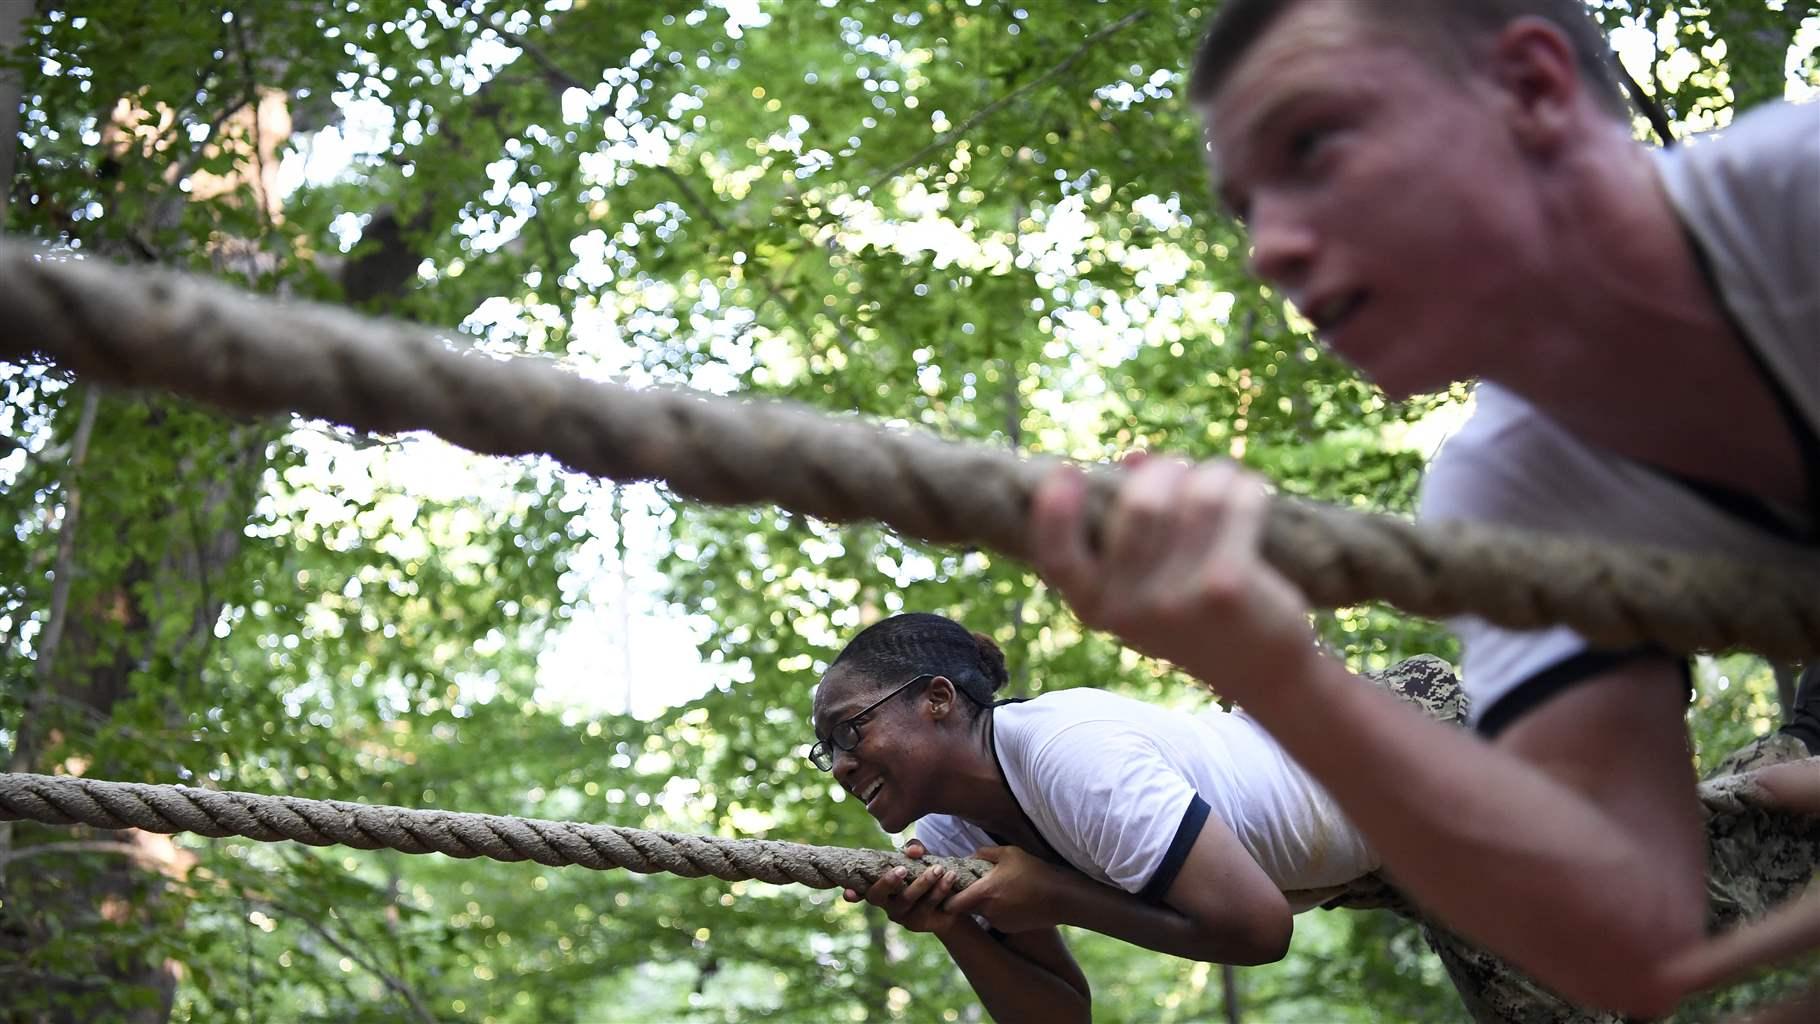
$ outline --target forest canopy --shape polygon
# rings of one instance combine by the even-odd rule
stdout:
[[[464,332],[489,351],[544,355],[593,378],[776,397],[1023,451],[1102,461],[1134,447],[1240,459],[1291,492],[1371,510],[1408,512],[1425,462],[1468,401],[1466,389],[1396,404],[1316,347],[1308,325],[1245,269],[1246,238],[1208,192],[1199,126],[1181,96],[1191,44],[1216,5],[982,0],[470,0],[162,4],[41,0],[0,5],[7,146],[4,231],[86,258],[195,270],[277,297],[315,299]],[[895,842],[808,760],[810,686],[852,631],[896,610],[937,610],[992,636],[1007,655],[1016,694],[1092,684],[1187,709],[1216,698],[1078,623],[1024,565],[771,509],[708,509],[652,487],[585,478],[545,459],[488,460],[423,436],[363,436],[317,420],[228,418],[175,399],[94,388],[48,364],[0,365],[0,744],[19,769],[874,848]],[[307,1021],[981,1020],[982,1010],[939,946],[830,891],[22,824],[0,830],[0,990],[20,1020]],[[1234,973],[1072,933],[1102,1021],[1456,1021],[1460,1005],[1414,927],[1384,913],[1304,914],[1287,960]],[[1742,108],[1820,89],[1820,7],[1800,1],[1718,0],[1702,5],[1608,1],[1591,5],[1656,118],[1637,116],[1639,138],[1722,128]],[[1700,662],[1691,723],[1707,758],[1774,728],[1788,668],[1737,656]],[[1440,628],[1372,605],[1319,614],[1321,637],[1361,670],[1455,648]]]

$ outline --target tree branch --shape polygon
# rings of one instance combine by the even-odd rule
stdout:
[[[301,913],[282,905],[268,902],[267,906],[296,920],[319,937],[333,949],[373,975],[403,1000],[410,1008],[413,1016],[423,1024],[437,1024],[435,1018],[414,988],[350,946],[309,915]]]
[[[0,851],[0,871],[4,871],[14,862],[41,855],[57,855],[81,853],[102,853],[118,855],[141,861],[151,860],[145,850],[134,844],[117,840],[99,840],[76,840],[47,843],[6,851]]]
[[[977,111],[964,122],[877,176],[872,185],[862,187],[858,194],[863,196],[875,191],[905,169],[918,163],[931,153],[944,148],[964,136],[972,129],[1015,102],[1028,92],[1065,73],[1099,43],[1149,16],[1150,10],[1135,11],[1089,35],[1080,46],[1059,62],[1041,74]]]
[[[653,164],[654,168],[671,180],[691,206],[698,210],[701,214],[716,231],[723,235],[728,233],[727,225],[688,183],[682,175],[666,164]]]
[[[1635,106],[1646,116],[1663,148],[1672,148],[1678,141],[1664,110],[1654,97],[1645,91],[1640,83],[1620,61],[1612,60],[1622,75]]]
[[[8,771],[26,771],[34,753],[30,731],[44,691],[48,687],[66,621],[74,559],[74,548],[81,498],[77,478],[85,461],[98,412],[100,391],[92,385],[84,388],[84,397],[72,444],[68,479],[53,571],[53,585],[49,605],[49,616],[36,650],[32,690],[27,693],[8,763]],[[0,857],[5,854],[5,843],[0,841]]]
[[[554,84],[591,93],[591,87],[583,83],[560,66],[544,51],[521,34],[496,26],[490,26],[494,32],[503,38],[511,45],[519,49],[544,71],[547,80]]]
[[[80,491],[76,479],[86,458],[99,406],[99,389],[91,385],[84,387],[84,398],[72,444],[62,520],[60,524],[57,551],[53,567],[53,584],[47,623],[35,646],[33,678],[28,684],[17,723],[13,731],[13,748],[7,758],[7,770],[16,772],[28,769],[35,754],[35,730],[66,620],[74,557],[74,541],[80,505]],[[4,866],[13,859],[13,822],[0,823],[0,890],[4,890]]]

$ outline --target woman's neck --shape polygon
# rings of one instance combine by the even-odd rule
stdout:
[[[950,769],[944,773],[940,812],[963,818],[989,831],[1003,834],[1024,828],[1025,816],[1012,791],[999,763],[993,739],[991,709],[982,709],[975,727],[969,730],[964,745],[950,760]]]

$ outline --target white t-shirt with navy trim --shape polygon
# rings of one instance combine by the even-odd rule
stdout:
[[[1740,117],[1730,128],[1656,154],[1665,189],[1684,224],[1703,251],[1721,299],[1772,380],[1786,394],[1800,428],[1820,423],[1820,102],[1801,105],[1773,104]],[[1425,476],[1419,514],[1423,520],[1470,519],[1637,543],[1673,546],[1820,570],[1811,510],[1783,510],[1782,522],[1744,518],[1664,473],[1579,440],[1517,395],[1490,383],[1479,385],[1473,416],[1443,447]],[[1547,689],[1574,681],[1567,674],[1592,675],[1625,652],[1598,652],[1570,628],[1512,632],[1472,616],[1450,622],[1464,644],[1462,680],[1481,728],[1494,731]],[[1785,527],[1806,520],[1807,538]]]
[[[1100,690],[1085,688],[1049,692],[1031,700],[1000,705],[993,712],[994,739],[1001,768],[1013,794],[1036,830],[1067,863],[1097,881],[1158,900],[1166,892],[1208,814],[1225,823],[1276,885],[1286,891],[1330,889],[1376,869],[1379,859],[1333,801],[1248,715],[1213,708],[1197,714],[1177,712]],[[937,813],[921,819],[914,833],[931,853],[963,857],[995,842],[982,828],[962,819]]]

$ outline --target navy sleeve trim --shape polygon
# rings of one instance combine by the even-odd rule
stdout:
[[[1179,874],[1211,811],[1210,807],[1198,794],[1193,797],[1163,858],[1148,884],[1136,895],[1149,903],[1161,903]]]
[[[1570,656],[1537,673],[1510,690],[1481,715],[1476,726],[1478,732],[1487,739],[1496,737],[1524,715],[1576,685],[1630,662],[1671,658],[1665,651],[1651,644],[1620,650],[1586,650]],[[1686,659],[1678,659],[1680,674],[1690,695],[1693,689],[1691,671]]]

